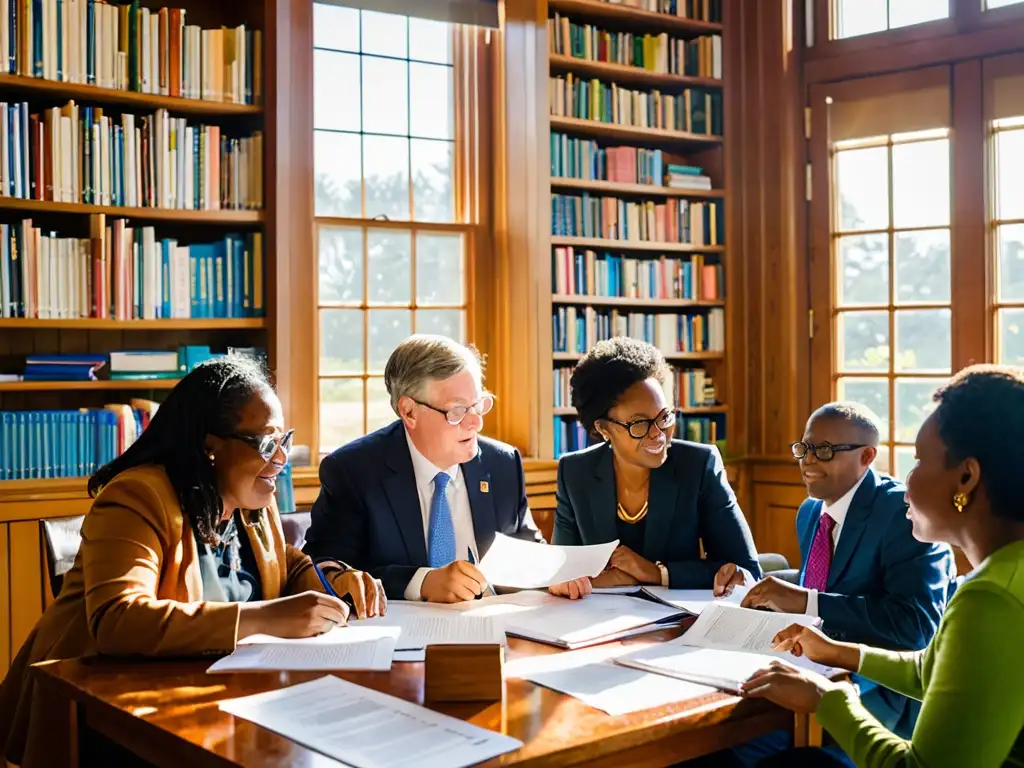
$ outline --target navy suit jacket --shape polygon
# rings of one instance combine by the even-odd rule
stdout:
[[[667,567],[671,588],[711,588],[717,571],[723,563],[737,563],[759,578],[760,570],[750,530],[726,478],[724,465],[717,449],[711,446],[677,440],[670,442],[666,463],[651,472],[643,551],[638,554],[653,562],[660,561]],[[605,443],[561,457],[558,466],[556,516],[552,543],[564,545],[592,545],[617,540],[617,498],[612,449]],[[706,559],[701,559],[701,541]]]
[[[955,587],[955,563],[950,546],[923,543],[913,538],[911,522],[906,518],[905,486],[890,477],[882,477],[870,468],[851,502],[836,545],[825,591],[818,594],[818,610],[824,632],[835,639],[895,650],[917,650],[925,647],[936,631],[947,601]],[[883,688],[864,695],[864,704],[891,730],[909,732],[920,705]],[[796,516],[802,560],[800,580],[803,584],[808,555],[819,524],[823,502],[810,498],[801,505]]]
[[[322,489],[312,509],[310,526],[303,551],[315,559],[328,558],[342,561],[381,580],[390,599],[404,599],[405,589],[418,568],[428,566],[426,538],[414,471],[403,423],[399,421],[341,447],[323,459],[318,470]],[[481,558],[488,551],[497,532],[542,543],[544,539],[534,524],[527,501],[522,460],[516,448],[480,436],[477,458],[461,465],[469,497],[477,550]]]

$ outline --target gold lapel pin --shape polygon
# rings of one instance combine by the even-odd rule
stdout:
[[[489,493],[489,483],[486,481],[480,481],[480,492],[485,493]]]

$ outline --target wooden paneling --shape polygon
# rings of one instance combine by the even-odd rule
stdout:
[[[9,577],[12,587],[10,595],[10,647],[12,656],[16,654],[42,614],[44,605],[43,588],[43,564],[41,554],[40,526],[37,521],[23,521],[9,524],[8,545]]]
[[[11,599],[10,588],[9,526],[5,524],[0,524],[0,680],[5,675],[12,658],[10,628],[10,603]]]
[[[752,478],[752,506],[750,512],[752,530],[758,551],[779,553],[786,557],[791,567],[799,567],[801,560],[795,522],[798,508],[808,496],[801,480],[796,462],[789,464],[762,464],[757,467]]]

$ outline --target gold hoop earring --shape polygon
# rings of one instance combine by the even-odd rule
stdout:
[[[962,513],[964,509],[969,503],[969,499],[965,493],[961,492],[957,492],[953,498],[953,504],[958,513]]]

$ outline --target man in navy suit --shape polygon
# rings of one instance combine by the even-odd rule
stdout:
[[[925,647],[935,632],[955,582],[955,562],[949,546],[917,542],[907,519],[904,484],[878,474],[871,467],[878,453],[879,431],[876,420],[869,410],[855,403],[833,403],[820,407],[808,420],[803,438],[791,446],[810,496],[798,509],[797,526],[802,558],[798,585],[770,576],[750,587],[742,605],[789,613],[813,615],[821,619],[823,631],[833,639],[899,650],[916,650]],[[858,677],[863,703],[887,728],[909,739],[921,704]],[[745,580],[741,569],[725,564],[716,576],[715,593],[724,594]],[[736,750],[742,755],[755,745],[767,746],[773,739],[767,738]]]
[[[404,340],[391,355],[385,369],[385,384],[398,421],[336,450],[320,463],[321,491],[313,507],[304,551],[315,559],[328,558],[342,561],[380,578],[388,598],[450,603],[473,599],[486,589],[486,580],[474,564],[489,550],[497,532],[531,541],[544,542],[528,508],[521,457],[515,448],[478,435],[495,399],[483,389],[481,360],[476,350],[444,337],[417,335]],[[572,599],[590,593],[588,579],[552,587],[552,592]]]

